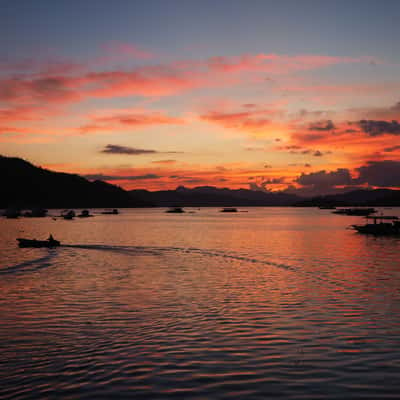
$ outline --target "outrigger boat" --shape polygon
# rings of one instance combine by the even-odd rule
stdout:
[[[89,210],[82,210],[81,214],[78,215],[78,218],[85,218],[92,217],[94,216],[90,214]]]
[[[16,238],[19,243],[19,247],[24,248],[44,248],[42,247],[51,248],[60,246],[61,243],[53,238],[51,234],[47,240],[26,239],[22,238]]]
[[[102,212],[100,213],[102,214],[111,215],[115,215],[119,214],[119,213],[118,209],[115,209],[111,210],[105,210]]]
[[[331,213],[335,214],[351,216],[368,216],[371,214],[376,213],[376,210],[373,208],[343,208],[341,209],[337,209]]]
[[[183,213],[185,212],[183,208],[181,207],[172,207],[164,212],[169,213]]]
[[[61,217],[62,217],[66,220],[72,220],[75,216],[76,215],[74,211],[72,210],[65,210],[61,213]]]
[[[360,233],[373,235],[380,236],[385,236],[400,235],[400,219],[396,216],[385,216],[367,216],[366,219],[372,219],[374,223],[369,223],[362,225],[352,225],[353,229]],[[391,222],[382,222],[386,220]]]

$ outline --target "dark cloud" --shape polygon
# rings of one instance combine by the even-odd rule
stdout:
[[[285,146],[285,149],[290,150],[302,149],[301,148],[301,146],[297,145],[289,145]]]
[[[140,149],[124,146],[109,144],[105,146],[105,148],[100,152],[110,154],[123,154],[134,155],[149,154],[153,154],[158,152],[154,150]]]
[[[327,172],[324,170],[307,174],[303,173],[298,177],[295,181],[301,185],[306,186],[311,186],[321,188],[330,188],[334,186],[343,185],[350,185],[352,182],[352,178],[348,169],[340,168],[335,171]]]
[[[300,135],[299,135],[303,143],[311,143],[320,141],[326,138],[326,134],[302,134]]]
[[[147,154],[161,154],[159,153],[168,154],[178,154],[182,152],[161,152],[156,150],[148,149],[141,149],[125,146],[111,144],[107,144],[103,150],[101,150],[101,153],[112,154],[138,155]]]
[[[317,172],[307,173],[303,173],[294,181],[302,186],[300,188],[288,187],[285,192],[308,196],[312,196],[337,193],[356,189],[363,185],[379,187],[400,187],[400,161],[385,160],[383,161],[369,161],[367,164],[356,169],[358,173],[358,177],[354,178],[350,175],[350,171],[345,168],[340,168],[335,171],[327,172],[323,170]]]
[[[388,147],[383,149],[384,152],[393,152],[399,150],[400,150],[400,145],[395,145],[397,146]]]
[[[386,134],[400,135],[400,123],[396,120],[392,120],[391,122],[382,120],[361,120],[357,122],[362,131],[370,136],[377,136],[381,135]]]
[[[364,184],[366,183],[372,186],[387,187],[400,187],[400,161],[385,160],[383,161],[370,161],[364,166],[357,168],[357,170],[359,173],[359,177],[355,179],[355,183]]]
[[[185,183],[191,183],[189,184],[197,183],[201,183],[206,182],[203,179],[199,178],[187,178],[182,181]]]
[[[332,120],[326,120],[324,121],[318,121],[310,124],[308,129],[310,130],[317,131],[330,131],[335,129],[335,125],[333,124]]]
[[[124,180],[139,180],[156,179],[161,178],[161,176],[154,174],[149,174],[133,176],[116,176],[112,175],[94,174],[83,175],[86,179],[93,180],[111,181]]]

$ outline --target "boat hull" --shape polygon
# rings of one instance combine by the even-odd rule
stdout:
[[[381,224],[375,224],[357,225],[353,225],[353,228],[358,232],[363,234],[367,234],[379,236],[387,236],[400,235],[400,227],[389,224],[383,223]]]
[[[51,248],[60,246],[60,242],[56,240],[48,241],[50,240],[36,240],[19,238],[17,240],[19,243],[19,247],[24,248],[44,248],[42,247]]]

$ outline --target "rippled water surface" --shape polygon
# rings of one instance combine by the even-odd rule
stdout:
[[[281,208],[249,208],[237,213],[220,213],[214,207],[181,214],[165,214],[163,209],[123,210],[121,215],[97,215],[93,218],[69,221],[49,219],[0,220],[0,399],[108,399],[112,398],[141,399],[262,399],[266,398],[311,399],[375,399],[398,398],[400,391],[400,238],[377,238],[358,234],[346,227],[363,219],[330,214],[329,210]],[[46,238],[50,232],[65,245],[55,249],[18,249],[15,237]],[[383,212],[400,215],[399,208]]]

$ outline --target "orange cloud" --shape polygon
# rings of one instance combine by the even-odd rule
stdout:
[[[273,186],[272,189],[275,190],[288,186],[286,182],[290,182],[297,177],[296,170],[289,171],[286,167],[274,167],[266,170],[262,164],[258,165],[249,163],[232,163],[221,165],[212,165],[190,164],[179,163],[173,160],[160,160],[165,162],[151,162],[148,166],[132,167],[133,168],[124,167],[80,168],[76,166],[73,172],[86,176],[92,179],[103,179],[111,183],[120,185],[126,189],[130,189],[145,188],[150,190],[173,189],[182,185],[188,187],[192,187],[206,185],[210,185],[218,187],[245,188],[249,187],[249,183],[253,181],[267,181]]]
[[[245,110],[235,111],[210,111],[200,115],[200,119],[207,122],[216,124],[228,129],[232,129],[244,132],[250,135],[258,135],[266,136],[270,133],[275,135],[284,133],[286,130],[286,124],[278,120],[282,117],[283,113],[279,110],[269,109],[271,110],[261,109],[257,109],[253,107],[246,107]]]

